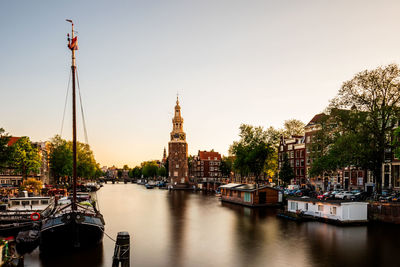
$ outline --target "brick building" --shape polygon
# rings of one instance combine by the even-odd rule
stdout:
[[[278,152],[278,166],[279,170],[282,167],[284,159],[284,154],[287,154],[290,165],[293,169],[293,174],[294,172],[295,177],[290,184],[305,185],[306,183],[306,172],[305,159],[306,161],[305,151],[304,136],[291,136],[290,138],[286,138],[282,136],[280,142]]]
[[[181,115],[181,109],[178,98],[177,98],[175,107],[174,118],[172,119],[173,129],[170,135],[170,140],[171,140],[168,144],[168,157],[169,171],[168,175],[169,179],[169,182],[172,187],[181,187],[189,184],[188,175],[188,146],[186,142],[186,135],[183,129],[183,119]]]
[[[221,156],[218,152],[210,151],[198,151],[198,155],[193,158],[192,166],[193,174],[197,183],[202,185],[203,188],[212,189],[216,189],[220,185],[220,181],[222,177],[221,170]]]

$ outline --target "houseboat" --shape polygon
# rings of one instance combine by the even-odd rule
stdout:
[[[221,191],[221,201],[233,203],[248,206],[254,207],[267,206],[272,206],[279,205],[281,199],[279,190],[269,186],[252,184],[246,184],[230,183],[219,187]]]
[[[288,198],[288,203],[287,212],[294,214],[303,214],[308,217],[311,217],[317,220],[334,223],[341,224],[362,224],[368,222],[368,202],[356,202],[349,200],[320,200],[313,198],[304,197],[300,198]]]

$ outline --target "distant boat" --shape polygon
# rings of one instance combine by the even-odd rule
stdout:
[[[41,252],[58,250],[59,252],[63,248],[69,249],[73,248],[76,249],[94,246],[102,242],[104,233],[104,227],[105,223],[102,214],[96,208],[95,203],[78,203],[77,198],[77,158],[76,121],[76,114],[75,85],[76,75],[75,52],[77,49],[77,37],[74,36],[74,23],[70,20],[66,20],[72,24],[72,38],[70,39],[68,34],[68,46],[72,52],[72,63],[71,67],[72,75],[73,130],[73,195],[71,203],[58,206],[54,213],[47,218],[43,220],[40,233],[40,248]]]
[[[146,189],[153,189],[154,187],[155,186],[148,183],[146,184],[145,185]]]

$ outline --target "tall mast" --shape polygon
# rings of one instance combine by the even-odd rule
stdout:
[[[69,48],[71,49],[72,53],[72,62],[71,66],[72,76],[72,108],[73,130],[73,183],[73,190],[72,209],[75,210],[77,209],[76,200],[76,194],[77,172],[77,154],[76,121],[76,101],[75,78],[76,74],[75,47],[71,45],[74,41],[74,25],[72,21],[73,20],[66,20],[71,23],[72,28],[71,35],[71,40],[69,43]]]

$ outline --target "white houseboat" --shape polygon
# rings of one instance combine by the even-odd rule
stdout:
[[[288,212],[296,214],[303,214],[308,217],[312,217],[320,220],[342,224],[364,223],[368,222],[367,210],[368,210],[368,202],[356,202],[349,200],[320,200],[312,198],[306,198],[288,198]]]

